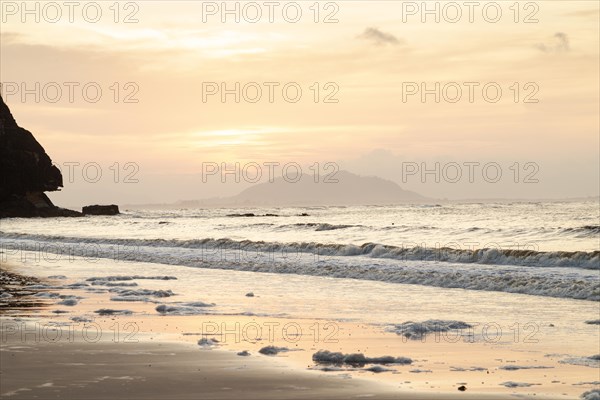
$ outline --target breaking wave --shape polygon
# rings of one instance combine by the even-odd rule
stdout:
[[[46,247],[58,246],[62,243],[71,244],[91,244],[125,246],[129,247],[184,248],[204,250],[208,252],[216,250],[239,250],[243,251],[287,254],[304,253],[319,257],[333,256],[338,257],[366,256],[373,258],[391,259],[403,261],[428,261],[525,266],[540,267],[562,267],[600,270],[600,251],[553,251],[549,252],[528,250],[493,248],[469,249],[413,247],[409,245],[405,247],[373,243],[365,243],[361,245],[308,242],[285,243],[243,240],[238,241],[227,238],[217,239],[212,238],[188,240],[166,239],[117,239],[81,238],[45,235],[35,235],[0,232],[2,239],[22,239],[46,243]],[[10,253],[11,245],[4,240],[2,246]]]
[[[164,239],[107,239],[18,234],[2,234],[2,258],[23,251],[57,254],[68,257],[104,258],[195,267],[334,277],[472,290],[482,290],[600,301],[600,280],[597,274],[600,252],[543,252],[519,250],[485,249],[470,250],[421,248],[417,247],[407,248],[371,243],[360,245],[330,244],[309,242],[295,243],[240,241],[229,239],[168,240]],[[116,284],[126,277],[98,277],[97,280]],[[152,279],[173,279],[166,276]]]

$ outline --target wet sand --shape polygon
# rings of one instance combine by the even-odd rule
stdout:
[[[32,296],[12,296],[22,301],[3,306],[1,319],[0,398],[155,399],[261,399],[265,398],[302,399],[393,398],[397,399],[508,398],[577,398],[581,392],[594,388],[593,384],[574,386],[577,382],[594,382],[597,369],[559,363],[561,356],[545,357],[544,343],[533,351],[535,347],[458,341],[404,340],[392,332],[384,332],[381,327],[350,322],[219,314],[199,315],[161,315],[156,312],[156,303],[111,301],[107,292],[92,293],[85,288],[68,288],[57,292],[84,299],[71,308],[48,300],[31,308]],[[389,355],[414,359],[411,365],[378,365],[388,371],[377,373],[366,370],[374,365],[349,366],[323,365],[312,361],[312,355],[319,350],[359,353],[372,357]],[[270,325],[276,327],[272,338],[264,332],[257,338],[252,330],[244,332],[244,327]],[[260,349],[269,345],[291,349],[271,356],[259,354]],[[133,311],[131,315],[99,315],[95,311],[102,308]],[[292,330],[284,337],[282,329],[287,323],[300,328],[303,335],[295,337]],[[532,386],[507,388],[503,382],[532,383]],[[517,370],[502,369],[507,365],[546,367]],[[217,339],[213,346],[199,346],[197,342],[202,339]],[[59,282],[40,278],[41,282],[55,284]],[[84,317],[87,321],[72,321],[73,317]],[[236,355],[246,349],[250,356]],[[52,292],[52,289],[38,289],[38,292]],[[464,384],[467,391],[457,390]]]
[[[13,319],[2,318],[2,346],[0,350],[0,366],[1,398],[20,399],[42,398],[87,399],[317,399],[375,398],[380,399],[431,399],[432,394],[439,399],[468,398],[499,399],[500,395],[423,393],[397,389],[392,386],[350,377],[343,374],[330,375],[297,369],[262,358],[241,357],[230,351],[202,350],[192,344],[165,341],[153,342],[145,340],[138,343],[115,343],[105,339],[95,343],[81,341],[82,333],[73,330],[71,339],[64,334],[55,343],[35,335],[36,327],[29,321],[23,331],[29,332],[23,341],[20,334],[9,333],[6,328],[14,323]],[[46,332],[47,337],[56,337],[54,333]]]
[[[286,369],[267,366],[255,360],[244,359],[231,353],[216,351],[201,351],[191,346],[173,343],[142,343],[134,344],[94,343],[40,343],[28,344],[10,342],[3,344],[1,363],[2,398],[126,399],[261,399],[298,399],[319,398],[336,399],[375,396],[379,398],[398,398],[393,394],[385,391],[375,385],[353,380],[319,376]]]

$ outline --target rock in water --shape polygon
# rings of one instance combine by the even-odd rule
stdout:
[[[0,171],[0,218],[9,217],[43,217],[66,216],[80,216],[78,212],[64,209],[54,206],[44,192],[59,190],[63,185],[62,175],[59,169],[54,165],[44,149],[29,131],[18,126],[8,107],[0,96]]]
[[[120,213],[118,206],[113,204],[114,205],[92,205],[83,207],[82,211],[84,215],[116,215]]]

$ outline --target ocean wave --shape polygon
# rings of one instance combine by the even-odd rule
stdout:
[[[44,242],[48,245],[44,250],[52,252],[52,247],[58,248],[75,244],[110,245],[133,247],[183,248],[198,249],[210,252],[221,250],[232,250],[248,252],[260,252],[291,255],[300,253],[311,254],[317,259],[323,259],[327,257],[344,257],[363,256],[380,259],[392,259],[402,261],[418,261],[449,262],[465,264],[484,264],[541,267],[561,267],[600,270],[600,251],[587,252],[583,251],[542,251],[494,248],[468,249],[458,249],[446,247],[436,248],[386,245],[375,243],[365,243],[361,245],[309,242],[293,242],[289,243],[243,240],[235,240],[227,238],[215,239],[211,238],[187,240],[169,239],[113,239],[43,235],[35,235],[0,232],[1,238],[10,239],[21,239]],[[4,240],[0,247],[8,253],[20,249],[12,246]],[[152,277],[147,279],[174,279],[171,277]],[[100,280],[112,280],[105,278],[96,278]]]
[[[413,232],[421,231],[425,231],[440,230],[440,228],[435,226],[421,225],[400,225],[392,224],[392,225],[377,227],[379,228],[371,228],[376,230],[385,231],[390,231],[406,233]]]
[[[600,225],[586,225],[572,228],[562,228],[560,232],[566,234],[575,235],[578,237],[592,237],[600,235]]]
[[[237,241],[229,239],[168,240],[67,238],[63,237],[19,234],[3,234],[2,243],[5,253],[2,257],[22,251],[33,251],[58,254],[63,254],[67,257],[102,258],[194,267],[333,277],[473,290],[495,291],[596,301],[600,301],[600,281],[597,274],[599,252],[563,252],[549,253],[530,251],[505,251],[486,249],[470,251],[417,248],[406,249],[370,243],[361,246],[317,243],[292,243]],[[176,279],[169,276],[111,276],[90,278],[92,284],[96,281],[111,282],[130,281],[134,279]]]
[[[298,223],[294,224],[281,226],[284,227],[288,227],[299,228],[297,227],[305,228],[314,229],[314,231],[325,231],[343,229],[357,227],[362,227],[362,225],[335,224],[323,223]]]

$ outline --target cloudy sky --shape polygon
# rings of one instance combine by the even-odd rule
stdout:
[[[93,199],[123,203],[172,201],[234,194],[246,185],[201,181],[202,163],[298,163],[309,173],[308,165],[330,162],[356,173],[382,176],[427,196],[443,198],[557,198],[599,195],[599,3],[578,1],[500,2],[480,2],[472,10],[461,2],[429,2],[431,10],[438,6],[439,15],[422,13],[421,2],[323,1],[275,2],[271,9],[266,3],[228,2],[230,11],[238,6],[240,16],[224,13],[220,2],[135,2],[80,2],[74,9],[31,3],[28,14],[20,2],[1,2],[0,70],[2,94],[20,125],[32,131],[62,170],[76,164],[63,192],[51,196],[61,205],[79,205]],[[488,164],[501,169],[502,179],[494,183],[479,170]],[[102,179],[83,176],[81,168],[89,162],[101,167]],[[434,169],[439,165],[440,181],[435,183],[435,174],[421,176],[421,168]],[[466,177],[469,163],[479,163],[472,183]],[[456,165],[461,166],[463,178],[455,182]],[[420,171],[406,176],[407,169],[416,166]],[[139,182],[123,182],[128,175]],[[231,91],[222,98],[222,88]]]

